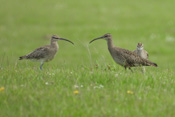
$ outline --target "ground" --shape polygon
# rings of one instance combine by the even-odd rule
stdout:
[[[16,117],[25,116],[80,116],[86,117],[109,116],[131,116],[135,117],[148,116],[164,116],[171,117],[175,115],[174,109],[175,107],[175,82],[174,78],[175,74],[175,56],[174,52],[175,46],[175,17],[174,13],[175,9],[175,1],[167,0],[168,1],[136,0],[129,1],[123,0],[90,0],[86,1],[78,0],[73,1],[69,0],[50,1],[46,0],[39,1],[33,0],[24,1],[16,0],[6,1],[8,0],[1,0],[0,9],[0,45],[1,49],[0,54],[0,117],[12,116]],[[107,44],[105,40],[99,40],[89,44],[92,39],[103,35],[106,33],[112,33],[114,45],[131,50],[135,50],[138,42],[142,42],[145,48],[149,53],[149,60],[158,64],[159,68],[151,67],[146,67],[146,73],[142,74],[140,70],[134,69],[134,74],[129,70],[125,71],[124,68],[115,63],[109,53],[107,48]],[[53,61],[44,64],[42,72],[39,68],[40,63],[28,61],[19,61],[18,57],[27,54],[36,48],[50,43],[50,38],[54,33],[63,38],[69,39],[75,43],[74,46],[64,41],[58,41],[59,46],[59,50]]]

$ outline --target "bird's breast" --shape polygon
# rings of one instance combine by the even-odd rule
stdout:
[[[122,58],[115,56],[117,57],[113,57],[114,61],[118,64],[123,66],[125,64],[123,59],[120,59]]]
[[[114,61],[118,64],[122,66],[125,64],[125,60],[124,59],[118,51],[113,49],[108,48],[111,55]]]
[[[57,48],[51,48],[48,54],[45,59],[46,62],[48,62],[52,60],[55,56],[58,50]]]
[[[141,57],[145,59],[148,59],[147,55],[148,54],[143,51],[138,51],[138,53],[137,54]]]

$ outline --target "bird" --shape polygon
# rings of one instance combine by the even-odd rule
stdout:
[[[144,49],[143,44],[142,43],[138,43],[137,46],[136,50],[132,51],[141,57],[148,60],[149,55],[147,51],[145,50]],[[144,73],[145,72],[145,68],[143,66],[142,68],[142,72]]]
[[[89,44],[96,40],[100,39],[104,39],[107,40],[108,49],[112,57],[116,63],[124,67],[126,71],[127,68],[131,70],[133,72],[131,68],[131,67],[146,66],[152,66],[157,67],[159,66],[155,63],[147,60],[143,58],[142,58],[135,53],[126,49],[120,48],[116,46],[114,46],[112,38],[112,34],[108,33],[106,34],[105,34],[102,36],[94,39],[89,42]]]
[[[22,56],[19,57],[19,60],[27,59],[32,61],[36,61],[41,63],[40,68],[42,70],[44,69],[42,68],[44,63],[44,62],[48,62],[52,60],[55,56],[59,48],[57,41],[60,40],[68,41],[69,42],[73,44],[73,45],[75,44],[71,41],[67,39],[61,38],[57,35],[53,35],[51,38],[51,40],[50,45],[46,45],[38,48],[36,49],[32,52],[26,55]]]
[[[143,44],[142,43],[138,43],[137,46],[136,50],[132,51],[141,57],[148,60],[149,55],[147,51],[145,50],[144,49]]]

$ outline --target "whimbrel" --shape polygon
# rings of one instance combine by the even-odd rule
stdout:
[[[142,58],[135,53],[131,51],[121,48],[117,47],[113,45],[112,35],[109,33],[105,34],[104,36],[96,38],[97,39],[94,39],[88,43],[91,43],[96,40],[100,39],[104,39],[107,40],[108,49],[112,57],[116,63],[124,67],[126,71],[126,68],[129,68],[132,72],[131,67],[144,66],[152,66],[157,67],[157,64],[147,60],[143,58]]]
[[[141,57],[148,60],[148,56],[149,56],[147,51],[145,50],[144,49],[143,44],[142,43],[138,43],[137,46],[136,50],[132,51]],[[142,68],[142,72],[144,73],[145,72],[145,68],[143,66]]]
[[[48,62],[52,60],[57,52],[57,51],[59,47],[57,43],[57,40],[62,40],[67,41],[73,44],[75,44],[71,41],[63,38],[61,38],[57,35],[53,35],[51,38],[51,41],[50,45],[46,45],[42,47],[40,47],[36,49],[32,52],[24,56],[19,57],[19,60],[26,59],[32,60],[33,61],[37,61],[41,63],[40,68],[42,71],[42,67],[44,63],[44,62]]]

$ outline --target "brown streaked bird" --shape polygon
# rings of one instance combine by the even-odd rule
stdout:
[[[144,48],[142,43],[138,43],[137,46],[136,50],[132,51],[141,57],[148,60],[149,55],[147,51],[145,50],[144,49]],[[145,68],[143,66],[142,70],[143,74],[145,72]]]
[[[56,54],[59,48],[58,44],[57,43],[58,40],[62,40],[67,41],[73,44],[75,44],[71,41],[63,38],[61,38],[57,35],[53,35],[51,38],[51,42],[50,45],[46,45],[42,47],[40,47],[36,49],[32,52],[24,56],[19,57],[19,60],[26,59],[32,60],[33,61],[37,61],[41,63],[40,68],[42,70],[43,70],[42,67],[44,63],[44,62],[48,62],[52,60]]]
[[[132,51],[141,57],[148,60],[149,55],[147,51],[145,50],[144,49],[143,44],[142,43],[138,43],[137,46],[136,50]]]
[[[100,39],[104,39],[107,40],[108,49],[112,57],[116,63],[124,67],[126,71],[126,68],[129,68],[132,72],[131,67],[146,66],[152,66],[157,67],[157,64],[147,60],[143,58],[142,58],[135,53],[126,49],[120,48],[113,45],[112,35],[109,33],[105,34],[104,36],[96,38],[97,39],[94,39],[88,43],[91,43],[96,40]]]

